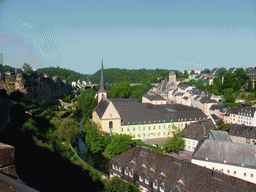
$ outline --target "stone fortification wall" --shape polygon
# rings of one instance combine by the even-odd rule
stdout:
[[[20,90],[24,94],[24,98],[27,100],[38,99],[42,99],[46,101],[46,102],[51,101],[56,101],[56,98],[61,95],[65,93],[69,93],[74,91],[74,88],[69,83],[65,81],[61,81],[59,77],[55,76],[51,79],[50,77],[45,77],[39,76],[35,73],[30,74],[28,75],[21,72],[20,72],[16,74],[6,75],[0,80],[0,89],[6,89],[6,90],[9,95],[12,91],[16,90]]]

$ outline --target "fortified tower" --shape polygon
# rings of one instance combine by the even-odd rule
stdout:
[[[101,75],[100,86],[100,90],[98,92],[98,104],[103,97],[106,98],[107,98],[107,92],[105,90],[104,85],[103,70],[103,58],[102,60]]]

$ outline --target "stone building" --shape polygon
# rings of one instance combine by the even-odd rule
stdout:
[[[248,144],[255,145],[256,143],[256,127],[242,125],[236,124],[232,124],[230,125],[229,134],[233,142],[237,143]]]

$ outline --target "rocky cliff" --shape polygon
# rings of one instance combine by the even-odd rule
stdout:
[[[37,99],[42,99],[46,101],[46,102],[51,101],[56,101],[56,98],[61,95],[65,93],[69,93],[73,92],[75,88],[72,87],[68,82],[59,80],[59,77],[55,76],[53,78],[47,77],[38,76],[36,73],[29,74],[24,74],[21,72],[17,73],[13,73],[8,75],[2,73],[0,76],[0,89],[6,89],[7,93],[9,94],[14,91],[18,90],[22,92],[24,96],[24,99],[28,100]]]

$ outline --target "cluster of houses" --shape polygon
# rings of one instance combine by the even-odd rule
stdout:
[[[146,143],[151,144],[157,144],[162,147],[166,139],[172,135],[171,131],[173,126],[177,126],[180,130],[185,129],[183,137],[185,140],[185,145],[184,150],[189,153],[187,160],[181,156],[167,153],[161,153],[146,147],[138,146],[133,147],[119,156],[112,159],[109,164],[110,176],[116,175],[127,180],[132,181],[137,184],[142,191],[231,191],[235,190],[242,191],[256,191],[256,158],[255,154],[256,150],[256,128],[256,113],[256,108],[250,107],[237,107],[232,109],[219,102],[217,98],[210,94],[188,85],[177,85],[174,73],[170,73],[171,81],[162,81],[160,88],[153,87],[146,93],[142,97],[142,103],[138,103],[137,99],[127,98],[107,98],[107,93],[104,88],[103,75],[103,68],[98,97],[98,104],[93,111],[93,122],[101,126],[102,130],[111,134],[126,134],[131,135],[133,139],[140,139]],[[216,123],[221,119],[231,124],[229,131],[220,131],[214,130]]]

